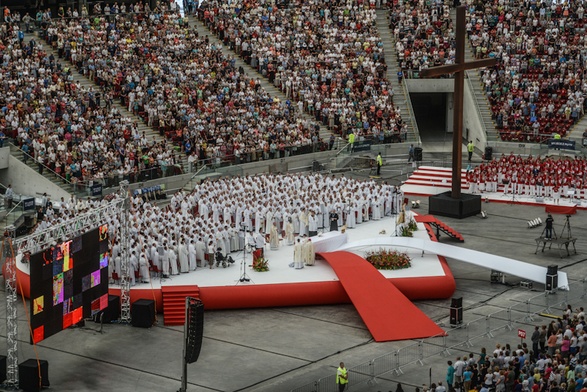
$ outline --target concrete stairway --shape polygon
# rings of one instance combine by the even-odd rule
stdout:
[[[570,132],[567,137],[567,138],[576,142],[575,149],[580,150],[581,149],[583,137],[583,132],[587,131],[587,115],[584,115],[572,128],[571,126]]]
[[[394,105],[400,108],[402,119],[408,126],[408,131],[407,142],[419,143],[420,139],[416,129],[416,119],[409,103],[409,91],[405,88],[405,83],[397,84],[397,75],[399,68],[395,46],[396,43],[393,35],[389,27],[388,14],[387,10],[380,9],[376,11],[377,16],[376,23],[377,29],[383,45],[385,56],[385,61],[388,67],[387,72],[387,78],[394,89],[394,98],[393,96]]]
[[[208,35],[211,43],[222,48],[222,52],[227,56],[235,59],[236,68],[242,67],[247,75],[251,77],[258,77],[262,86],[272,97],[276,97],[283,101],[287,100],[285,94],[271,83],[256,70],[245,62],[228,47],[224,45],[208,27],[194,16],[189,16],[189,20],[190,26],[195,26],[199,33],[204,35]],[[329,140],[331,133],[326,126],[320,123],[320,137],[326,142]],[[315,121],[314,117],[304,112],[297,114],[305,119]]]
[[[51,171],[47,168],[44,168],[42,176],[46,178],[66,191],[71,194],[75,194],[73,187],[70,183],[66,183],[64,179],[60,177],[55,173]],[[10,143],[10,151],[12,156],[16,158],[22,162],[24,162],[23,156],[24,154],[20,149],[20,148]],[[38,173],[38,165],[35,160],[31,157],[29,157],[26,163],[31,169]],[[78,195],[81,189],[78,189]]]
[[[496,141],[500,140],[499,133],[497,132],[496,125],[492,118],[492,114],[491,107],[487,98],[480,74],[479,70],[468,70],[466,73],[473,91],[473,95],[477,104],[478,112],[482,124],[483,124],[485,132],[487,136],[487,142]],[[468,39],[467,37],[465,46],[468,50],[465,51],[465,61],[468,62],[475,59]]]
[[[121,105],[120,100],[115,99],[113,102],[113,106],[119,110],[122,116],[131,118],[133,122],[137,122],[140,135],[144,132],[149,142],[155,140],[158,142],[166,140],[171,145],[171,141],[160,135],[158,131],[152,127],[148,126],[142,119],[142,118],[127,110],[127,107]],[[82,87],[87,88],[93,87],[98,91],[100,91],[98,86],[92,81],[78,72],[73,64],[63,58],[59,59],[57,51],[45,42],[38,39],[42,44],[47,53],[52,53],[62,64],[66,64],[72,68],[73,72],[72,72],[74,81],[79,81]],[[186,154],[180,152],[180,153],[175,156],[180,158],[180,163],[183,170],[187,170],[188,166]],[[100,104],[104,105],[104,100],[102,100]]]

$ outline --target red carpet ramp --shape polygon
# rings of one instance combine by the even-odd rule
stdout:
[[[419,309],[374,267],[363,258],[353,253],[344,251],[339,251],[320,254],[332,267],[351,300],[376,342],[378,342],[425,338],[438,335],[443,335],[444,331],[430,319]]]

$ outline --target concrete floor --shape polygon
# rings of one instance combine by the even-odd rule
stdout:
[[[350,368],[413,343],[412,341],[375,343],[352,305],[338,305],[206,312],[204,340],[199,361],[188,368],[188,391],[287,391],[333,374],[341,360]],[[98,324],[86,323],[86,327],[66,330],[42,342],[36,348],[40,358],[48,360],[51,389],[55,391],[176,391],[180,388],[182,344],[182,327],[163,327],[161,314],[158,324],[148,330],[115,324],[105,325],[100,334]],[[488,219],[474,217],[463,220],[440,218],[462,233],[465,239],[464,247],[494,253],[545,266],[557,263],[575,282],[587,276],[585,211],[581,211],[571,219],[573,234],[577,238],[577,254],[563,259],[553,250],[535,255],[535,239],[543,228],[527,229],[526,221],[538,217],[545,218],[544,208],[537,207],[490,203],[482,205],[488,214]],[[463,297],[465,322],[511,306],[514,299],[522,300],[541,293],[543,287],[534,287],[534,292],[518,287],[519,278],[506,277],[507,285],[490,283],[490,271],[449,260],[457,285],[456,297]],[[437,356],[424,361],[424,366],[414,365],[404,368],[401,377],[390,372],[372,386],[365,384],[352,387],[352,391],[392,391],[400,381],[406,391],[414,391],[414,386],[428,383],[430,373],[433,382],[444,379],[447,358]],[[19,300],[19,362],[35,357],[35,349],[29,344],[27,324],[24,308]],[[434,320],[446,326],[450,304],[448,300],[421,301],[416,304]],[[495,338],[477,341],[470,351],[478,352],[481,346],[493,347],[497,343],[519,343],[515,329],[519,327],[531,331],[532,325],[514,325],[514,331],[501,330],[495,333]],[[6,353],[6,325],[0,320],[0,353]],[[451,340],[465,339],[465,331],[451,332]],[[564,216],[555,216],[555,228],[560,232]],[[420,213],[427,213],[427,202],[422,200]],[[0,317],[5,320],[6,311],[3,305],[0,310]],[[451,351],[451,358],[463,352]],[[4,302],[4,292],[0,292],[0,301]],[[576,302],[571,304],[576,307],[584,304]],[[333,386],[323,390],[335,390]]]

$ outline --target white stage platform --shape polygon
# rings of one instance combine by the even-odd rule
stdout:
[[[306,266],[302,269],[297,270],[288,266],[293,262],[293,246],[282,245],[278,250],[270,250],[268,244],[265,251],[265,256],[269,261],[269,272],[255,272],[250,266],[252,262],[252,256],[249,252],[243,257],[243,252],[234,252],[230,254],[236,262],[227,268],[199,268],[195,271],[178,275],[174,275],[167,279],[154,278],[150,283],[138,283],[131,288],[150,289],[159,289],[163,286],[188,285],[197,285],[201,287],[211,287],[239,285],[248,284],[239,282],[243,261],[246,266],[246,272],[255,284],[272,284],[337,281],[337,276],[328,264],[322,260],[316,260],[315,266]],[[380,220],[364,222],[353,229],[347,230],[345,234],[324,232],[323,237],[313,237],[316,251],[334,251],[348,241],[357,241],[376,238],[386,238],[395,233],[395,217],[386,217]],[[436,256],[432,254],[421,257],[421,252],[407,247],[401,247],[397,249],[406,252],[413,259],[411,268],[403,270],[381,272],[386,278],[401,277],[445,276],[440,262]],[[419,224],[419,230],[414,233],[415,237],[425,241],[430,241],[423,225]],[[17,256],[17,265],[19,269],[28,275],[29,271],[28,264],[23,264]],[[363,250],[356,250],[357,254],[364,255]],[[119,288],[117,284],[111,284],[110,288]],[[379,234],[382,230],[386,230],[386,234]]]
[[[345,233],[326,233],[321,237],[314,237],[318,251],[348,250],[362,256],[367,252],[381,248],[393,248],[409,255],[412,260],[410,268],[390,271],[379,271],[387,278],[408,278],[446,276],[437,255],[443,256],[489,269],[544,284],[546,279],[546,268],[520,261],[460,247],[431,241],[422,223],[418,223],[418,229],[412,238],[395,236],[395,217],[386,217],[377,221],[372,220],[361,224]],[[153,278],[150,283],[137,283],[131,289],[151,289],[158,290],[163,286],[196,285],[200,287],[221,287],[252,284],[277,284],[339,281],[329,264],[322,260],[316,260],[315,266],[308,266],[297,270],[288,266],[293,262],[293,246],[282,246],[277,250],[266,249],[265,255],[269,262],[269,272],[255,272],[250,266],[252,262],[252,255],[234,251],[231,255],[236,263],[226,268],[199,268],[195,271],[172,276],[167,279]],[[566,273],[559,271],[559,288],[568,288],[568,279]],[[239,282],[243,269],[243,265],[252,282],[247,284]],[[17,256],[17,267],[28,276],[29,271],[28,264],[23,264]],[[117,284],[111,284],[110,288],[118,288]]]

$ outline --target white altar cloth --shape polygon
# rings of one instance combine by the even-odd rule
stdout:
[[[314,248],[316,253],[325,252],[330,252],[336,250],[348,242],[348,233],[342,233],[339,231],[330,231],[322,234],[318,236],[311,237],[311,240],[314,244]]]

